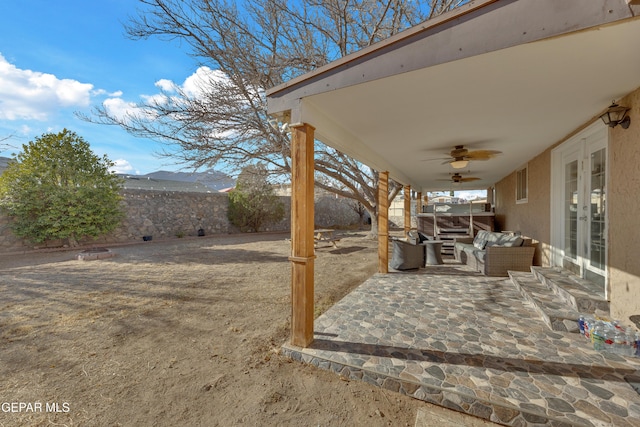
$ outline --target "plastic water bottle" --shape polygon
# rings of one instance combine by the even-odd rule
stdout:
[[[635,341],[634,337],[631,332],[629,332],[629,329],[625,335],[625,340],[627,344],[625,348],[625,350],[624,355],[629,356],[634,356],[636,344],[636,339]]]
[[[591,335],[592,338],[593,348],[598,351],[605,351],[605,330],[604,326],[602,322],[598,322],[593,331]]]
[[[597,321],[594,320],[594,321],[590,323],[590,325],[589,329],[590,335],[589,337],[592,344],[593,344],[595,336],[594,335],[595,331],[599,326],[601,327],[603,326],[603,322],[599,320]]]
[[[594,327],[594,319],[591,317],[586,317],[584,321],[584,335],[587,339],[591,340],[591,333]]]
[[[585,320],[584,316],[580,316],[578,320],[578,327],[579,325],[580,334],[584,336],[585,334]]]
[[[626,337],[624,333],[622,333],[621,329],[615,329],[613,341],[613,352],[620,355],[626,355],[628,347]]]
[[[605,324],[604,333],[604,351],[614,353],[616,352],[616,348],[614,347],[615,333],[615,329],[609,325]]]

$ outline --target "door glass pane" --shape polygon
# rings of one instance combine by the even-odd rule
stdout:
[[[578,160],[565,164],[565,176],[564,207],[565,211],[564,218],[564,252],[565,256],[573,259],[577,259],[577,235],[578,203]]]
[[[590,253],[589,257],[591,266],[599,269],[604,270],[605,265],[606,232],[605,228],[606,194],[605,179],[606,175],[605,171],[606,163],[606,150],[602,149],[591,154],[590,193],[590,218],[589,223],[590,235]]]

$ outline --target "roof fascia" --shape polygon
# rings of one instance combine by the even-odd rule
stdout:
[[[506,48],[608,24],[634,16],[637,8],[627,4],[626,0],[606,0],[597,2],[578,0],[482,0],[473,2],[407,30],[388,39],[326,65],[267,91],[268,113],[276,115],[294,108],[298,99],[354,85]]]

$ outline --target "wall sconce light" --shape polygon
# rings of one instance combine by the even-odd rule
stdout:
[[[469,161],[462,158],[457,158],[455,159],[449,163],[453,169],[460,169],[464,168],[468,165]]]
[[[627,129],[630,125],[630,117],[626,115],[630,108],[626,107],[620,106],[614,102],[612,103],[604,114],[603,113],[600,117],[606,125],[612,128],[619,124],[623,129]]]

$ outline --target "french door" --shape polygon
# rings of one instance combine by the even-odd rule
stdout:
[[[604,286],[606,290],[607,224],[607,128],[598,124],[594,124],[554,150],[552,154],[552,185],[553,199],[552,214],[553,242],[556,252],[553,263]]]

